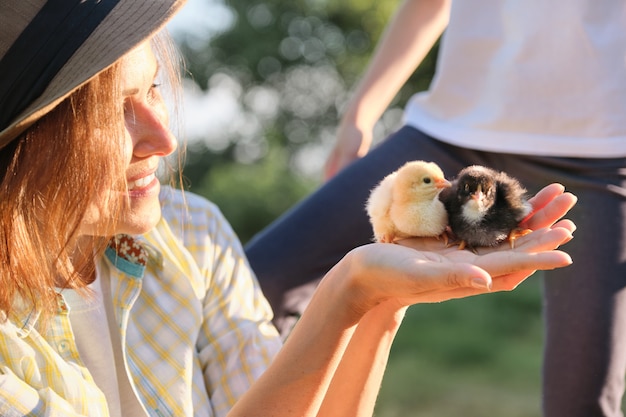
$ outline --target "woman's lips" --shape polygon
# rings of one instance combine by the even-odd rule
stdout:
[[[143,188],[151,184],[155,179],[156,178],[154,173],[152,173],[144,177],[131,182],[128,182],[127,186],[129,191],[131,191]]]

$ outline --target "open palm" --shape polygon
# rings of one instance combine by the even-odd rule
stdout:
[[[428,302],[437,302],[495,291],[507,291],[512,289],[537,270],[547,270],[569,265],[572,261],[567,253],[555,249],[571,239],[575,226],[570,220],[560,220],[576,202],[576,196],[567,193],[560,184],[551,184],[543,189],[530,200],[534,212],[524,221],[523,226],[533,231],[517,239],[513,249],[507,242],[495,247],[479,248],[474,252],[447,246],[443,241],[432,238],[415,238],[403,240],[395,244],[373,244],[358,248],[355,253],[357,260],[353,264],[360,268],[359,273],[376,294],[375,288],[379,288],[380,300],[390,300],[405,305]],[[380,276],[390,278],[388,282]]]

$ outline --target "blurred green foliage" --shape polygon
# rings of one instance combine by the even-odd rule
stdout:
[[[185,171],[186,180],[193,185],[190,189],[206,196],[218,205],[244,243],[258,231],[275,219],[278,214],[287,210],[301,197],[314,187],[313,181],[290,172],[286,164],[286,154],[279,149],[274,149],[262,160],[253,164],[239,164],[225,161],[208,151],[190,153]]]
[[[377,40],[396,5],[396,1],[355,0],[340,2],[321,0],[253,0],[244,2],[228,0],[195,0],[221,4],[229,11],[232,22],[225,30],[205,39],[192,31],[176,35],[187,65],[187,76],[206,94],[227,88],[238,103],[241,116],[237,123],[246,127],[230,126],[219,134],[219,141],[211,140],[209,133],[197,133],[188,139],[192,143],[185,170],[190,189],[208,197],[220,206],[244,243],[253,234],[318,185],[325,156],[328,152],[343,105],[370,57]],[[397,127],[399,111],[412,93],[426,88],[432,76],[435,60],[433,51],[398,95],[388,111],[396,117],[383,117],[374,135],[380,139]]]

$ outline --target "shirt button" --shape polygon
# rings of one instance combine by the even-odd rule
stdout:
[[[70,344],[68,340],[62,340],[57,344],[59,353],[64,353],[68,352],[70,348]]]

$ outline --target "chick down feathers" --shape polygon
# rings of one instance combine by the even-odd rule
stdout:
[[[439,166],[432,162],[420,161],[410,161],[394,172],[386,176],[372,191],[366,205],[366,209],[374,232],[374,239],[378,242],[390,243],[403,238],[422,236],[441,236],[445,230],[448,222],[447,213],[443,203],[439,200],[438,195],[442,189],[450,186]]]
[[[527,232],[517,228],[520,222],[531,212],[532,208],[526,197],[526,191],[519,181],[506,173],[478,165],[474,165],[463,168],[452,182],[452,186],[441,193],[439,197],[444,203],[448,212],[450,229],[455,237],[460,240],[460,248],[467,246],[471,248],[483,246],[494,246],[507,239],[513,244],[514,238]]]

